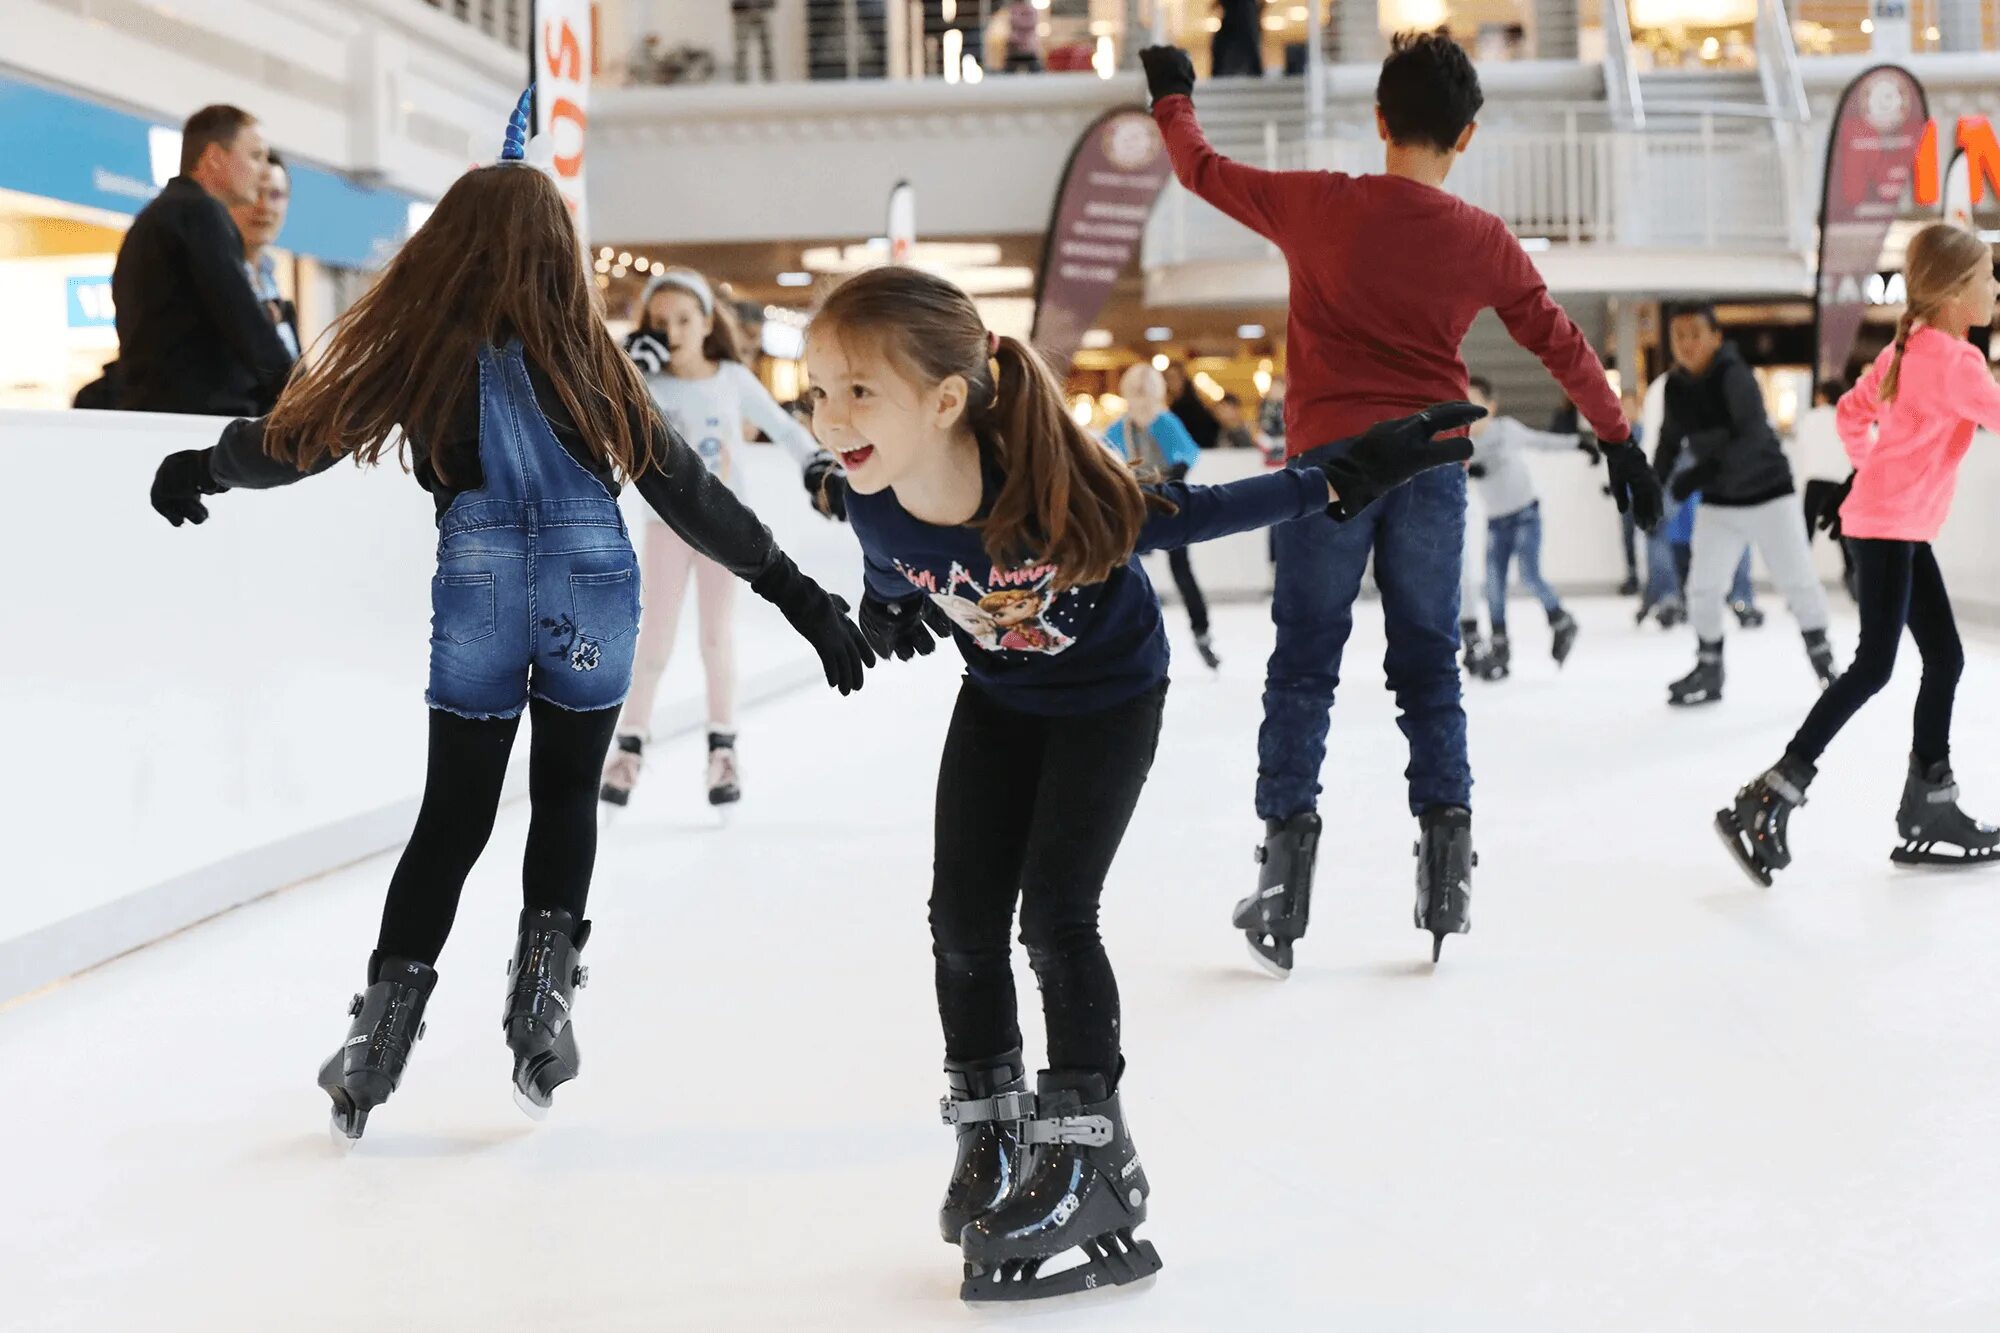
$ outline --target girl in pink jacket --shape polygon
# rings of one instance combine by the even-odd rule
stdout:
[[[1838,404],[1838,431],[1855,470],[1842,503],[1819,518],[1850,540],[1858,578],[1862,633],[1853,666],[1822,694],[1777,765],[1738,791],[1733,807],[1717,812],[1716,827],[1743,868],[1764,886],[1790,862],[1786,823],[1816,772],[1815,763],[1850,717],[1888,682],[1906,625],[1923,662],[1908,776],[1897,818],[1901,843],[1890,855],[1899,864],[1960,864],[1991,859],[2000,848],[2000,829],[1976,822],[1959,809],[1949,758],[1950,719],[1964,655],[1932,544],[1949,509],[1959,465],[1979,427],[2000,433],[2000,390],[1984,358],[1967,339],[1969,327],[1990,325],[1999,288],[1990,247],[1970,231],[1939,223],[1917,233],[1906,255],[1907,304],[1894,340]]]

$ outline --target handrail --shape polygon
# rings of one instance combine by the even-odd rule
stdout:
[[[1607,99],[1630,128],[1644,128],[1646,109],[1635,64],[1632,58],[1633,36],[1625,0],[1603,0],[1603,27],[1605,42],[1605,82]]]
[[[1767,105],[1776,117],[1786,120],[1802,122],[1810,119],[1810,111],[1795,41],[1784,0],[1758,0],[1755,33],[1758,72]]]

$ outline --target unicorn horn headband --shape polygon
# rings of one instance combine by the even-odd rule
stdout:
[[[552,162],[553,151],[547,135],[535,135],[531,133],[532,110],[535,85],[531,83],[522,94],[507,122],[503,144],[498,161],[502,163],[517,163],[548,170]]]

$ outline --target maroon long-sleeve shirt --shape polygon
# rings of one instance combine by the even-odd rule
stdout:
[[[1493,308],[1517,342],[1537,355],[1602,440],[1621,441],[1630,436],[1620,405],[1590,344],[1553,299],[1522,247],[1500,219],[1434,187],[1401,177],[1313,171],[1275,172],[1245,166],[1216,153],[1200,130],[1190,97],[1170,95],[1152,108],[1181,185],[1278,246],[1289,266],[1287,449],[1292,455],[1359,433],[1377,422],[1467,395],[1468,376],[1457,350],[1480,309]]]

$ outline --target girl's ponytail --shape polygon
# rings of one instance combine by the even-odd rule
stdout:
[[[983,446],[992,452],[1005,478],[983,527],[984,545],[996,564],[1013,564],[1029,557],[1056,566],[1055,587],[1099,582],[1130,558],[1150,505],[1166,508],[1167,502],[1141,489],[1128,467],[1084,431],[1069,415],[1061,387],[1046,363],[1029,345],[1010,336],[996,339],[994,358],[998,371],[994,396],[984,410],[975,404],[971,422]]]
[[[1911,302],[1906,308],[1897,323],[1894,341],[1894,353],[1878,387],[1878,397],[1882,403],[1894,402],[1899,386],[1900,372],[1909,337],[1916,319],[1922,314],[1915,304]]]

